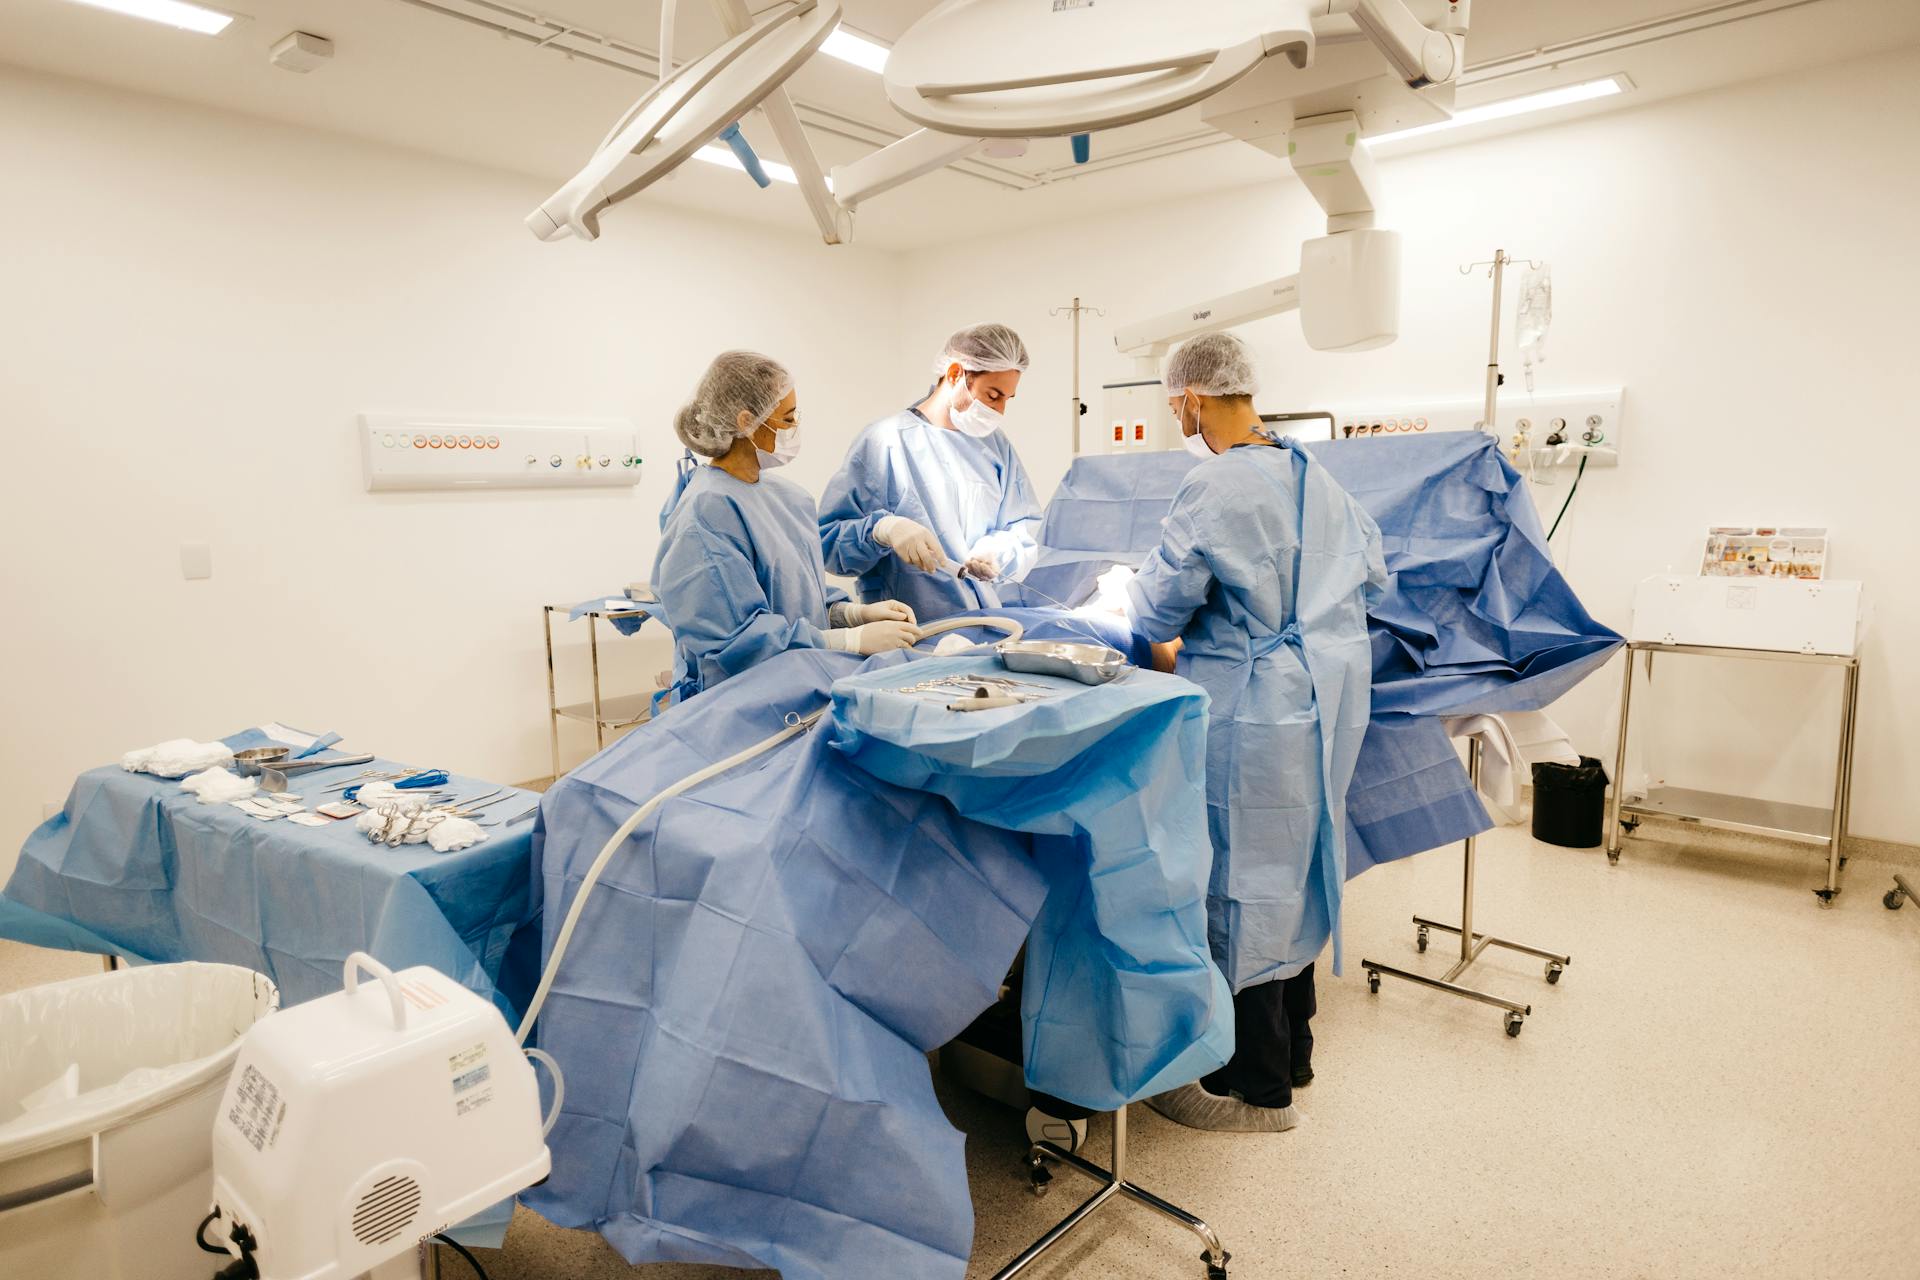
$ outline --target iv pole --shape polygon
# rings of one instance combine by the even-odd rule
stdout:
[[[1090,311],[1103,317],[1106,310],[1089,306],[1083,306],[1080,298],[1075,296],[1070,306],[1051,308],[1050,315],[1070,314],[1072,319],[1072,400],[1070,410],[1071,414],[1073,455],[1079,457],[1081,450],[1081,420],[1087,410],[1080,396],[1081,314]]]
[[[1545,981],[1556,985],[1571,960],[1566,956],[1474,931],[1474,907],[1477,836],[1468,836],[1463,845],[1462,908],[1458,927],[1414,915],[1417,950],[1427,951],[1431,929],[1460,936],[1460,959],[1439,979],[1362,959],[1361,964],[1367,976],[1370,993],[1378,994],[1383,974],[1505,1010],[1504,1025],[1509,1037],[1518,1036],[1532,1007],[1456,982],[1490,945],[1545,960]],[[1498,435],[1495,415],[1498,389],[1503,381],[1499,366],[1501,286],[1505,267],[1515,260],[1499,249],[1490,263],[1474,263],[1460,269],[1464,275],[1481,266],[1489,266],[1493,287],[1492,321],[1486,385],[1485,417],[1479,426],[1486,432]],[[1479,792],[1482,770],[1483,746],[1478,736],[1469,736],[1468,776],[1475,792]]]

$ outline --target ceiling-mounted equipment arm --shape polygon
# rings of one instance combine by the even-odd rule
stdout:
[[[822,169],[784,86],[785,74],[759,103],[821,234],[827,244],[839,244],[851,238],[851,221],[835,201]],[[733,37],[751,28],[755,21],[744,0],[712,0],[714,9]],[[840,7],[836,0],[828,6],[834,10],[834,22],[826,29],[829,35],[838,22]]]
[[[1328,15],[1347,14],[1411,88],[1454,82],[1464,67],[1465,3],[1452,7],[1439,30],[1427,27],[1415,16],[1404,0],[1327,0]]]
[[[1297,174],[1327,214],[1329,234],[1303,244],[1300,273],[1206,301],[1115,331],[1115,346],[1121,354],[1149,362],[1163,355],[1175,344],[1201,332],[1243,324],[1298,308],[1308,345],[1321,350],[1364,350],[1391,342],[1397,334],[1399,287],[1399,238],[1396,232],[1373,228],[1376,176],[1370,157],[1358,140],[1359,122],[1351,112],[1338,112],[1301,121],[1293,129],[1291,159]]]
[[[1116,330],[1113,343],[1121,355],[1156,361],[1180,342],[1204,332],[1240,325],[1296,309],[1299,305],[1299,275],[1293,275],[1215,298]]]
[[[852,210],[863,202],[965,157],[986,144],[987,139],[961,137],[922,128],[881,149],[848,164],[836,166],[832,172],[832,189],[835,200],[845,209]]]

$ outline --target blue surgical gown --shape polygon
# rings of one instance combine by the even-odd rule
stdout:
[[[1209,892],[1209,943],[1234,990],[1298,974],[1333,936],[1338,971],[1338,917],[1345,870],[1346,796],[1370,715],[1370,651],[1366,609],[1387,581],[1378,526],[1304,449],[1285,443],[1238,447],[1191,470],[1173,500],[1161,540],[1128,587],[1136,628],[1153,642],[1184,640],[1177,670],[1210,694],[1206,788],[1214,867]]]
[[[1002,575],[1020,577],[1036,558],[1041,512],[1025,470],[1003,430],[979,439],[934,425],[912,407],[865,428],[822,497],[818,534],[828,571],[858,577],[860,597],[869,602],[896,598],[912,606],[922,623],[970,610],[1001,605],[991,586],[946,574],[930,574],[912,568],[873,538],[874,526],[887,515],[898,515],[929,528],[955,565],[977,555],[991,558]]]
[[[827,587],[818,539],[816,509],[812,498],[796,484],[763,472],[757,483],[747,483],[710,464],[692,468],[664,511],[662,535],[652,580],[674,635],[676,690],[683,699],[790,648],[824,648],[829,602],[842,596]]]

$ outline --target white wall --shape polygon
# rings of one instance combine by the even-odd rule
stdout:
[[[78,772],[161,737],[214,737],[266,719],[339,732],[389,756],[507,780],[549,772],[539,604],[575,600],[648,576],[675,456],[669,417],[715,350],[750,345],[780,355],[797,372],[811,440],[791,474],[817,493],[844,451],[844,433],[907,395],[872,349],[890,343],[893,257],[631,202],[613,215],[599,244],[538,244],[520,219],[549,189],[540,181],[0,67],[0,245],[0,437],[1,598],[0,880],[25,835]],[[351,422],[367,410],[632,416],[640,426],[647,469],[638,492],[367,495]],[[603,645],[610,687],[638,688],[665,660],[660,643]],[[177,551],[184,540],[212,543],[214,578],[183,582]],[[568,764],[591,744],[582,726],[562,726]],[[564,657],[584,698],[584,634]]]
[[[1912,210],[1920,206],[1920,170],[1903,124],[1920,118],[1920,54],[1905,52],[1386,163],[1384,223],[1405,231],[1405,308],[1401,341],[1379,352],[1335,356],[1307,350],[1291,316],[1247,327],[1267,374],[1261,407],[1278,410],[1365,399],[1478,397],[1485,363],[1489,282],[1456,269],[1501,247],[1553,263],[1557,314],[1539,392],[1624,384],[1628,389],[1625,457],[1618,471],[1590,471],[1557,546],[1578,592],[1599,618],[1624,631],[1634,582],[1669,565],[1692,567],[1709,523],[1750,520],[1832,525],[1834,576],[1864,579],[1879,614],[1864,666],[1853,830],[1860,835],[1920,842],[1919,750],[1907,722],[1920,708],[1920,669],[1906,659],[1920,616],[1910,582],[1920,439],[1900,415],[1914,369],[1912,308],[1920,283]],[[1305,190],[1288,183],[1194,198],[1006,240],[954,245],[910,257],[909,294],[942,299],[942,310],[907,313],[900,334],[910,352],[935,349],[953,308],[1016,325],[1036,352],[1014,429],[1037,483],[1049,490],[1068,464],[1068,320],[1048,314],[1077,294],[1108,312],[1087,322],[1083,392],[1098,412],[1099,384],[1129,371],[1111,352],[1111,328],[1295,269],[1298,243],[1324,226]],[[1774,666],[1725,673],[1677,668],[1659,683],[1668,710],[1656,759],[1672,782],[1817,802],[1831,787],[1833,676]],[[1619,662],[1563,701],[1559,713],[1589,752],[1609,739]],[[1550,517],[1565,489],[1539,492]]]

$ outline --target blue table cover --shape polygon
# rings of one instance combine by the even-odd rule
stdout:
[[[150,962],[197,960],[242,965],[272,978],[286,1006],[340,989],[343,960],[361,949],[394,968],[428,964],[499,1004],[510,1020],[532,990],[538,936],[527,875],[533,820],[491,830],[489,840],[463,851],[439,855],[426,846],[383,847],[372,844],[346,819],[323,828],[255,819],[227,804],[202,804],[175,782],[110,766],[87,771],[76,780],[62,812],[30,834],[0,901],[0,935],[38,945],[115,953]],[[311,805],[335,794],[321,790],[367,769],[400,770],[397,762],[377,761],[291,777],[288,788]],[[486,810],[508,818],[533,807],[539,796],[524,791]],[[455,774],[448,784],[458,796],[476,796],[496,785]],[[236,751],[272,741],[255,729],[224,739]]]

